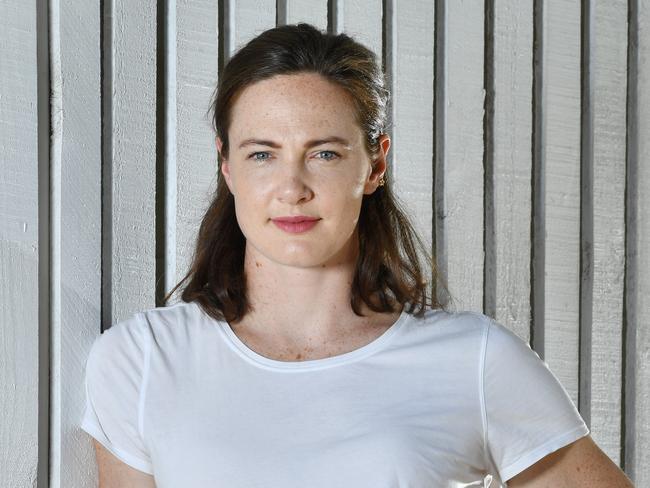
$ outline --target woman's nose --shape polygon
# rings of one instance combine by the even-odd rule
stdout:
[[[285,203],[292,204],[298,203],[302,201],[307,201],[313,197],[313,193],[306,179],[303,162],[293,158],[296,160],[288,161],[281,165],[283,168],[278,177],[278,198]]]

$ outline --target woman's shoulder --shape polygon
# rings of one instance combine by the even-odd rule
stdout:
[[[126,356],[137,356],[142,354],[144,347],[143,340],[145,327],[140,312],[130,314],[124,318],[119,320],[96,337],[89,353],[89,363],[122,360]]]
[[[485,341],[487,331],[490,326],[491,318],[481,313],[463,310],[455,311],[448,309],[436,309],[428,308],[422,313],[410,313],[405,323],[404,331],[401,335],[403,344],[416,350],[421,350],[427,354],[432,354],[437,357],[442,357],[462,351],[465,358],[474,357],[479,354]]]
[[[475,332],[484,333],[491,325],[495,323],[494,319],[480,312],[465,310],[457,310],[437,308],[425,308],[421,314],[411,314],[411,319],[413,323],[419,327],[426,327],[441,332],[458,331]]]
[[[483,313],[469,310],[459,310],[427,309],[421,316],[411,315],[410,320],[410,335],[415,340],[426,341],[447,347],[467,347],[474,344],[481,351],[489,350],[498,351],[503,354],[534,354],[529,344],[514,331],[496,319]]]
[[[196,324],[205,319],[195,303],[180,302],[169,306],[149,308],[134,312],[119,320],[95,339],[90,353],[90,357],[114,358],[118,356],[127,356],[134,357],[144,355],[151,342],[163,342],[184,336],[192,328],[196,329]]]
[[[196,302],[185,302],[181,301],[170,305],[152,308],[143,310],[139,313],[148,326],[154,331],[170,328],[177,329],[184,326],[191,326],[198,322],[205,320],[207,316]]]

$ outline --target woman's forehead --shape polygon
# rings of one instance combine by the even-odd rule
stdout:
[[[317,74],[309,73],[281,75],[257,82],[245,88],[235,100],[231,110],[231,129],[233,134],[263,128],[275,131],[294,130],[301,127],[319,131],[340,128],[344,132],[356,124],[355,107],[353,100],[345,89]]]
[[[282,74],[276,75],[253,83],[248,85],[242,90],[241,94],[266,94],[267,91],[271,91],[278,95],[292,95],[298,93],[302,95],[310,95],[317,99],[322,95],[331,95],[338,92],[342,96],[346,96],[347,92],[342,86],[320,74],[311,72],[299,72],[301,73]],[[350,96],[347,97],[351,100]]]

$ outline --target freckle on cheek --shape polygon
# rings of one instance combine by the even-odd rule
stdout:
[[[261,263],[256,261],[255,263],[256,267],[261,267],[262,265]]]

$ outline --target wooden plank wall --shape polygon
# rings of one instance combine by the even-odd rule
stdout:
[[[536,163],[542,180],[534,216],[539,221],[544,234],[534,235],[544,259],[534,271],[535,296],[533,330],[533,346],[548,363],[577,405],[578,399],[580,256],[580,222],[581,60],[581,4],[571,0],[552,0],[543,3],[541,14],[542,30],[541,35],[542,93],[540,99],[535,100],[541,116],[539,151]]]
[[[113,0],[111,15],[111,62],[108,94],[111,98],[111,121],[110,144],[107,156],[110,173],[104,182],[105,189],[110,192],[110,205],[105,216],[110,222],[110,236],[106,237],[104,253],[110,255],[110,265],[104,268],[111,280],[104,282],[104,319],[108,325],[130,314],[132,309],[155,306],[156,252],[156,209],[157,117],[157,43],[158,27],[156,1],[148,0],[133,2],[126,0]]]
[[[39,456],[47,455],[40,447],[48,439],[39,434],[40,410],[46,407],[40,400],[42,386],[38,372],[44,368],[38,351],[42,340],[39,333],[39,314],[43,309],[47,310],[47,303],[43,303],[39,280],[43,260],[47,255],[47,246],[39,238],[39,228],[47,225],[39,211],[39,175],[44,168],[39,163],[39,140],[47,136],[47,119],[39,118],[39,91],[40,73],[46,60],[38,59],[38,43],[37,26],[42,15],[35,2],[20,3],[0,2],[0,275],[0,413],[0,486],[34,486],[38,475],[47,465],[39,464]]]
[[[97,324],[101,322],[102,172],[101,45],[100,1],[75,0],[66,2],[50,2],[50,65],[52,102],[50,111],[52,128],[50,162],[51,246],[50,366],[50,486],[83,486],[80,480],[87,480],[94,471],[93,451],[88,449],[87,436],[77,428],[85,407],[79,400],[79,385],[84,383],[85,358],[79,354],[79,350],[88,350],[97,335]]]
[[[268,27],[305,21],[332,32],[348,32],[373,50],[384,67],[391,93],[389,130],[392,136],[388,177],[449,284],[453,308],[480,311],[497,319],[531,344],[558,377],[590,426],[596,443],[641,486],[650,485],[650,467],[643,462],[650,447],[650,226],[650,94],[650,0],[521,1],[379,0],[268,0],[124,1],[39,0],[35,5],[0,2],[0,228],[0,366],[0,423],[0,486],[95,487],[96,475],[90,441],[77,425],[84,407],[83,370],[90,344],[101,331],[136,311],[154,307],[187,271],[200,219],[216,187],[216,149],[207,113],[220,68],[237,48]]]
[[[630,26],[629,30],[627,100],[628,123],[627,148],[626,229],[625,318],[625,347],[624,351],[625,371],[625,409],[624,464],[638,486],[650,486],[650,469],[647,455],[650,445],[650,326],[650,232],[650,140],[648,136],[650,132],[650,2],[643,0],[632,0],[630,4]]]
[[[433,167],[432,163],[433,145],[434,50],[434,29],[435,13],[434,2],[391,2],[390,29],[392,34],[388,39],[386,47],[392,94],[390,125],[392,135],[391,150],[392,154],[386,178],[393,184],[395,194],[402,200],[408,214],[422,216],[415,223],[417,232],[421,235],[428,248],[432,248],[433,224]]]
[[[533,5],[531,1],[510,0],[493,2],[493,10],[486,9],[486,22],[488,45],[486,49],[487,79],[485,83],[488,96],[486,106],[485,123],[485,257],[484,312],[510,328],[526,341],[530,340],[531,301],[530,294],[531,224],[532,118]]]
[[[583,97],[588,108],[583,112],[582,181],[581,228],[582,238],[581,301],[580,328],[582,337],[580,351],[580,410],[594,431],[593,438],[617,463],[621,462],[621,423],[622,409],[621,380],[623,373],[623,323],[622,319],[624,291],[625,261],[625,201],[626,115],[627,14],[625,0],[605,2],[595,2],[585,14],[591,19],[583,32],[583,52],[591,72],[590,80],[583,77]]]
[[[166,181],[165,198],[167,209],[164,220],[166,232],[164,266],[166,270],[164,291],[169,291],[185,274],[189,265],[201,218],[216,187],[216,170],[217,166],[216,147],[210,121],[207,114],[210,98],[217,81],[219,33],[217,10],[218,0],[191,1],[170,1],[166,22],[168,27],[167,44],[167,110],[165,168]]]
[[[483,81],[485,40],[484,29],[485,24],[483,2],[479,0],[472,0],[464,3],[451,1],[440,2],[438,15],[444,30],[441,34],[442,41],[437,50],[440,65],[445,65],[436,81],[440,88],[437,104],[444,112],[442,123],[436,126],[436,131],[440,131],[441,144],[436,171],[436,191],[444,202],[443,206],[437,206],[436,252],[449,283],[452,298],[456,309],[481,311],[483,307],[484,273],[484,169],[483,165],[484,117],[485,94]]]

